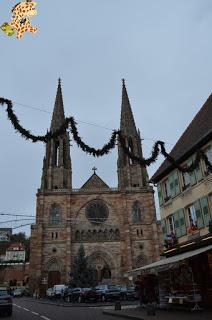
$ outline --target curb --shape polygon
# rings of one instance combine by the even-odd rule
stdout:
[[[122,318],[136,320],[144,320],[143,318],[129,315],[123,314],[112,312],[106,311],[101,312],[105,315],[106,315]]]
[[[101,307],[114,306],[114,304],[106,304],[108,305],[102,304],[89,305],[87,304],[74,304],[70,305],[59,303],[54,303],[46,301],[44,301],[37,299],[22,299],[22,301],[26,301],[31,302],[43,304],[56,306],[63,307],[73,308],[78,307],[78,308],[80,307],[91,308],[95,307],[96,308]]]

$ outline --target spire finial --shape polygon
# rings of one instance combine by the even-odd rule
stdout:
[[[125,84],[125,79],[123,77],[122,82],[123,87]]]
[[[59,76],[58,83],[60,86],[61,84],[61,78]]]

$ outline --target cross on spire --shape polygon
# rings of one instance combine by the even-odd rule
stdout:
[[[91,169],[95,172],[93,173],[96,174],[97,168],[95,166]]]

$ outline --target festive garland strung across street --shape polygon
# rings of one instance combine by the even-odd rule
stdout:
[[[36,7],[37,3],[33,1],[29,0],[25,0],[27,1],[20,2],[18,3],[13,7],[11,11],[13,15],[10,23],[6,22],[3,23],[0,27],[0,28],[6,35],[11,37],[12,36],[16,33],[17,40],[22,38],[24,33],[28,31],[31,33],[33,33],[37,32],[37,28],[32,26],[30,21],[30,17],[37,14],[37,10]]]
[[[0,104],[2,105],[7,104],[6,112],[7,111],[8,118],[11,122],[15,130],[19,132],[24,138],[33,142],[41,141],[47,143],[49,140],[57,138],[62,135],[66,133],[66,131],[69,127],[72,134],[73,138],[77,144],[83,151],[92,155],[95,157],[99,157],[109,153],[115,146],[116,140],[117,139],[124,151],[130,158],[143,166],[149,166],[156,161],[160,151],[164,157],[176,168],[182,172],[191,172],[198,168],[201,157],[211,172],[212,170],[212,166],[207,157],[205,153],[201,150],[196,150],[196,158],[190,166],[181,167],[166,151],[163,141],[157,141],[154,145],[152,151],[151,157],[146,159],[135,156],[128,148],[126,145],[125,140],[120,130],[114,130],[108,143],[104,145],[101,149],[96,149],[89,146],[83,142],[79,135],[77,130],[76,123],[73,117],[66,118],[64,123],[56,130],[52,132],[47,132],[47,134],[43,136],[36,136],[30,133],[30,131],[23,128],[20,124],[18,119],[13,110],[13,105],[11,100],[0,98]]]

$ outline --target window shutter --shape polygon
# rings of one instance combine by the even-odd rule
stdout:
[[[161,219],[161,224],[163,236],[164,240],[165,239],[167,232],[166,220],[164,219],[162,221]]]
[[[181,237],[181,231],[180,224],[179,215],[179,211],[178,211],[173,214],[174,226],[175,232],[177,237]]]
[[[208,199],[206,196],[200,199],[201,202],[202,212],[202,213],[204,221],[205,226],[208,226],[209,225],[210,215],[210,210],[208,204]]]
[[[158,195],[159,201],[159,202],[160,207],[163,203],[162,190],[160,182],[157,186]]]
[[[173,174],[171,174],[168,179],[168,181],[170,188],[171,196],[172,198],[175,197],[175,193],[174,184]]]
[[[202,180],[203,176],[200,164],[199,162],[199,166],[195,169],[195,173],[197,181],[198,181]]]
[[[187,233],[186,230],[186,226],[184,214],[184,210],[182,209],[181,209],[177,212],[179,212],[179,222],[181,230],[181,236],[185,235]]]
[[[190,180],[191,185],[194,185],[196,182],[195,172],[193,171],[191,172],[189,172]],[[192,158],[190,158],[187,162],[187,166],[189,166],[193,163]]]
[[[194,204],[196,214],[197,220],[197,224],[198,228],[202,228],[204,226],[202,214],[200,205],[200,201],[198,199]],[[195,224],[195,221],[194,222]]]
[[[178,195],[180,192],[180,190],[179,181],[177,169],[174,173],[173,179],[174,181],[175,195]]]

